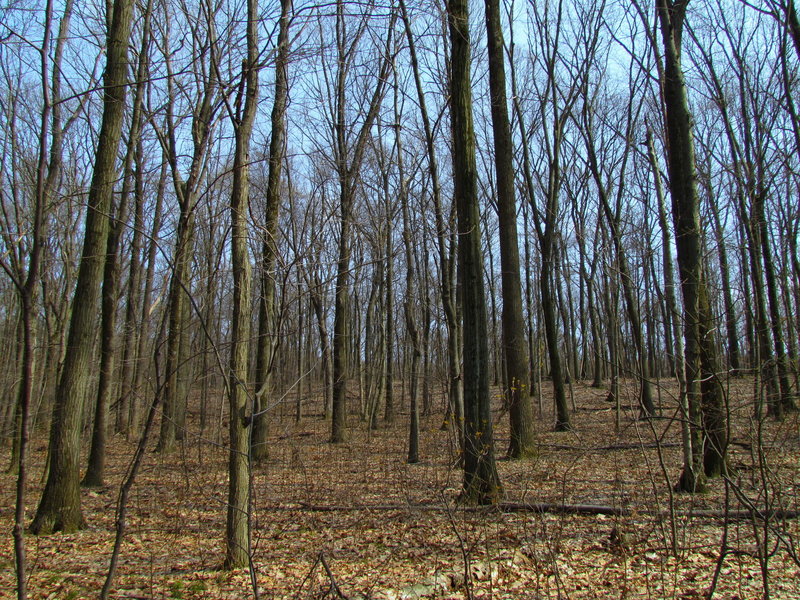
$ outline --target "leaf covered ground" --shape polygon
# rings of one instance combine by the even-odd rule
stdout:
[[[148,454],[130,498],[128,529],[112,594],[114,598],[235,599],[254,598],[254,584],[261,598],[435,598],[575,598],[708,598],[747,599],[764,597],[765,583],[771,598],[800,598],[799,519],[793,518],[800,492],[798,419],[792,414],[782,423],[752,420],[752,382],[738,380],[728,390],[731,419],[730,477],[712,482],[708,494],[674,494],[671,488],[681,472],[680,430],[673,391],[667,386],[659,387],[660,418],[641,420],[631,403],[636,389],[624,385],[620,413],[606,399],[607,391],[574,383],[574,431],[551,433],[552,411],[546,398],[537,422],[538,455],[524,460],[497,462],[507,502],[503,510],[459,506],[457,500],[461,479],[452,431],[442,429],[442,412],[422,418],[421,464],[405,464],[408,414],[400,413],[395,424],[370,431],[352,414],[349,443],[329,445],[329,424],[319,417],[320,406],[308,402],[301,423],[295,423],[291,406],[271,424],[271,460],[255,468],[253,480],[253,571],[221,572],[227,487],[225,439],[214,429],[199,435],[195,413],[180,450],[172,455]],[[44,537],[27,536],[29,589],[31,599],[97,598],[104,579],[113,542],[117,492],[136,444],[117,435],[109,443],[106,488],[82,491],[86,530]],[[11,533],[14,507],[14,476],[5,472],[0,483],[0,598],[14,597],[14,563]],[[46,432],[36,431],[31,448],[28,519],[38,502],[46,451]],[[496,450],[501,457],[508,440],[507,419],[497,398]],[[4,447],[2,456],[7,465],[11,451]]]

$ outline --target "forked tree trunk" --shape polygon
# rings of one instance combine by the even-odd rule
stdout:
[[[250,555],[250,437],[252,422],[252,409],[248,416],[249,381],[248,374],[251,321],[251,271],[248,246],[249,156],[250,140],[257,109],[258,91],[258,0],[247,0],[247,56],[242,67],[243,88],[239,88],[244,97],[237,100],[236,106],[243,106],[240,114],[231,114],[235,136],[235,151],[232,170],[233,174],[230,205],[231,213],[231,259],[233,278],[233,312],[231,326],[230,370],[228,384],[229,406],[229,479],[226,526],[226,553],[224,565],[228,570],[248,566]]]
[[[346,116],[345,96],[349,61],[348,53],[352,47],[346,38],[345,15],[343,0],[336,0],[336,27],[337,65],[335,97],[335,122],[334,126],[336,167],[339,184],[339,218],[340,232],[338,246],[337,271],[335,283],[333,347],[333,393],[332,402],[331,443],[340,443],[347,440],[347,384],[349,376],[347,345],[349,336],[350,300],[351,234],[353,223],[353,208],[358,178],[366,146],[383,97],[392,60],[390,49],[396,14],[392,13],[380,69],[376,75],[375,86],[367,105],[365,114],[357,132],[353,132]]]

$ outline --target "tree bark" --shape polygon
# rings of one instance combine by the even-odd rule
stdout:
[[[681,38],[687,0],[656,0],[656,7],[664,48],[664,69],[661,83],[664,105],[667,136],[667,154],[675,238],[684,304],[685,369],[690,423],[694,434],[692,448],[693,452],[692,469],[684,469],[679,488],[686,491],[701,491],[705,486],[704,473],[716,474],[723,468],[725,450],[724,427],[720,430],[724,415],[716,368],[716,346],[714,342],[713,323],[707,292],[702,257],[702,234],[699,215],[699,201],[691,113],[689,109],[685,83],[680,58]],[[700,453],[703,446],[704,420],[708,454],[704,457]],[[709,434],[708,427],[714,428]]]
[[[228,384],[229,406],[229,482],[226,527],[226,554],[224,565],[228,570],[248,566],[250,555],[250,462],[252,413],[248,416],[247,400],[250,396],[248,386],[249,347],[251,324],[251,269],[248,249],[249,159],[250,141],[257,108],[259,83],[258,78],[258,0],[247,0],[247,58],[243,61],[242,72],[245,86],[241,87],[235,106],[243,106],[240,114],[231,114],[235,136],[235,148],[230,206],[231,214],[231,259],[233,278],[233,311],[231,327],[230,368]]]
[[[463,470],[464,476],[462,497],[468,502],[479,504],[494,504],[501,500],[503,492],[495,462],[489,387],[489,359],[487,317],[478,203],[475,136],[473,122],[470,71],[470,42],[468,0],[451,0],[448,4],[448,18],[452,55],[450,84],[451,100],[451,123],[453,135],[453,157],[454,191],[458,220],[458,252],[463,316],[464,404],[465,409]]]
[[[288,103],[288,67],[290,47],[289,35],[290,15],[293,8],[292,0],[281,0],[281,8],[275,65],[275,94],[271,117],[271,134],[269,150],[269,165],[266,195],[266,209],[262,235],[260,270],[261,288],[258,317],[259,321],[255,381],[256,389],[252,438],[254,460],[263,461],[269,457],[269,447],[267,443],[269,417],[268,410],[272,396],[271,379],[273,358],[278,337],[275,327],[275,272],[277,257],[278,220],[281,195],[281,172],[286,152],[286,110]]]
[[[37,534],[47,534],[56,531],[72,532],[82,527],[84,522],[80,504],[79,477],[80,438],[84,400],[91,375],[91,356],[96,328],[100,286],[109,227],[108,220],[116,177],[116,158],[120,140],[125,103],[128,64],[127,53],[134,4],[129,0],[115,0],[111,5],[110,26],[107,36],[107,60],[104,78],[103,114],[88,202],[83,246],[76,289],[73,299],[66,356],[55,398],[48,451],[50,468],[37,512],[31,525],[31,531]]]
[[[509,458],[518,458],[533,454],[535,450],[532,409],[529,392],[528,361],[525,334],[526,329],[523,314],[513,166],[513,148],[508,111],[504,56],[504,45],[499,0],[486,0],[485,4],[494,153],[497,188],[497,199],[501,262],[503,356],[505,361],[506,385],[504,392],[509,407],[510,429]]]

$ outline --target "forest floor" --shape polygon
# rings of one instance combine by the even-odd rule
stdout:
[[[529,459],[497,462],[507,501],[506,510],[465,508],[456,504],[461,481],[452,432],[441,430],[442,412],[422,419],[421,463],[406,464],[408,414],[401,411],[394,425],[370,431],[352,414],[349,443],[329,445],[329,424],[320,418],[318,405],[305,407],[309,415],[295,424],[290,407],[272,424],[272,458],[254,470],[253,579],[247,570],[223,572],[227,453],[216,431],[201,437],[191,428],[178,452],[169,456],[148,453],[131,495],[128,528],[111,598],[252,599],[254,578],[261,598],[312,599],[342,597],[392,600],[425,597],[461,599],[707,598],[714,584],[714,598],[747,599],[763,597],[766,580],[771,598],[800,599],[800,520],[773,511],[765,519],[748,517],[747,506],[798,511],[800,491],[798,416],[792,415],[781,423],[764,421],[760,430],[752,420],[752,381],[739,380],[728,390],[731,415],[730,479],[713,481],[706,495],[675,494],[670,491],[681,470],[680,429],[673,389],[660,388],[661,417],[642,421],[630,403],[636,391],[626,386],[617,431],[617,411],[606,400],[607,391],[574,384],[574,431],[553,434],[549,401],[537,422],[538,456]],[[82,491],[87,528],[79,533],[27,538],[29,595],[36,600],[96,598],[103,583],[113,542],[117,493],[136,444],[118,436],[109,441],[106,488]],[[5,472],[0,483],[0,599],[14,596],[14,561],[11,536],[15,477]],[[37,431],[31,447],[28,518],[37,504],[46,453],[46,432]],[[496,404],[496,453],[501,456],[508,442],[507,417]],[[4,448],[0,456],[7,465],[10,450]]]

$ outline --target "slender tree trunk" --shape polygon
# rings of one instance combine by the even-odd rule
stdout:
[[[217,107],[215,98],[218,87],[215,67],[211,64],[195,65],[206,75],[194,101],[195,106],[191,121],[192,153],[185,181],[181,174],[180,150],[176,141],[177,127],[173,107],[174,98],[180,93],[174,80],[171,57],[167,54],[166,61],[168,102],[166,109],[166,131],[157,130],[171,172],[175,194],[179,205],[179,212],[168,297],[168,328],[165,381],[162,420],[157,450],[167,454],[174,450],[176,441],[183,438],[185,413],[189,390],[189,362],[191,314],[191,268],[194,253],[197,203],[200,197],[200,185]],[[214,63],[216,53],[215,49],[196,58]],[[208,17],[209,36],[215,37],[213,18]],[[169,24],[168,16],[164,36],[168,38]]]
[[[126,294],[127,299],[123,329],[123,347],[120,377],[120,393],[116,404],[115,423],[115,432],[128,434],[129,428],[129,406],[134,402],[132,380],[135,369],[135,353],[138,330],[136,319],[141,301],[140,291],[142,272],[142,250],[144,234],[144,201],[145,203],[143,166],[144,158],[144,144],[140,133],[143,120],[141,108],[143,94],[148,71],[148,61],[150,38],[150,26],[152,11],[152,1],[148,1],[144,11],[144,17],[142,38],[137,69],[136,94],[134,100],[133,128],[136,128],[135,143],[135,149],[133,158],[134,200],[133,230],[130,251],[131,255]]]
[[[724,421],[721,395],[715,370],[716,356],[712,317],[708,300],[702,260],[702,232],[700,224],[696,169],[691,117],[680,59],[681,35],[685,16],[686,0],[655,0],[664,47],[664,73],[662,82],[667,134],[667,153],[678,263],[684,302],[684,327],[686,384],[690,423],[694,430],[702,432],[704,413],[711,418],[705,420],[706,428],[713,427],[708,440],[705,460],[701,453],[704,443],[692,444],[693,456],[692,469],[683,471],[680,487],[686,491],[701,491],[704,487],[704,471],[712,475],[723,469],[725,451],[724,428],[720,429],[720,420]]]
[[[532,409],[529,392],[528,361],[523,314],[513,166],[513,146],[508,111],[504,56],[504,47],[499,0],[486,0],[485,5],[489,67],[492,123],[497,191],[498,218],[500,234],[501,278],[503,306],[502,319],[503,351],[506,379],[505,397],[509,407],[510,428],[511,434],[508,457],[517,458],[535,453]]]
[[[352,225],[357,176],[362,164],[366,143],[377,115],[384,93],[391,63],[390,48],[396,14],[392,13],[384,53],[373,91],[362,122],[351,143],[346,118],[345,94],[347,69],[347,42],[345,38],[344,0],[337,0],[336,9],[337,29],[338,71],[336,75],[336,91],[335,106],[336,120],[334,128],[336,137],[335,149],[337,174],[339,179],[339,209],[340,231],[335,289],[333,345],[333,382],[331,443],[345,442],[347,438],[347,394],[348,366],[347,347],[349,334],[348,321],[350,313],[350,274]]]
[[[620,271],[620,278],[622,283],[626,309],[638,358],[640,386],[639,404],[642,416],[653,416],[655,412],[649,368],[642,323],[640,316],[637,297],[627,255],[619,229],[619,218],[620,210],[618,205],[616,211],[612,211],[608,196],[606,185],[603,181],[595,150],[591,119],[589,115],[585,134],[589,166],[595,181],[602,211],[606,219],[617,256],[617,265]],[[624,164],[621,171],[624,173]]]
[[[511,81],[513,105],[522,143],[522,173],[540,248],[541,268],[539,282],[541,302],[540,307],[544,327],[550,365],[550,372],[556,416],[555,431],[567,431],[572,429],[567,401],[559,342],[556,301],[554,292],[556,227],[559,210],[559,188],[561,184],[560,158],[564,119],[566,118],[564,112],[554,115],[553,128],[551,135],[551,147],[548,152],[549,157],[548,172],[545,195],[545,207],[542,217],[534,202],[536,186],[533,180],[532,167],[530,163],[531,154],[524,114],[520,106],[513,59],[511,63]],[[551,89],[554,110],[558,113],[556,102],[556,91]],[[549,85],[554,86],[555,82],[552,76]],[[550,98],[541,100],[546,104]]]
[[[166,164],[163,164],[157,186],[155,206],[153,212],[153,222],[149,237],[150,241],[147,252],[147,267],[145,272],[144,287],[142,294],[141,312],[138,319],[138,330],[136,334],[136,348],[134,352],[134,361],[132,379],[132,396],[128,404],[128,435],[129,439],[138,432],[140,419],[139,415],[140,405],[138,396],[146,370],[145,358],[146,354],[146,346],[149,341],[150,328],[150,314],[152,310],[152,294],[158,245],[158,236],[160,231],[167,176]]]
[[[258,317],[259,321],[255,380],[256,390],[254,409],[252,439],[254,460],[263,461],[269,457],[268,434],[268,407],[272,398],[271,379],[273,358],[278,337],[275,327],[275,272],[277,257],[278,220],[281,195],[281,172],[285,157],[286,120],[285,115],[288,102],[288,65],[290,48],[289,31],[292,0],[282,0],[275,63],[275,95],[272,109],[265,219],[262,232],[261,263],[259,267],[261,288]]]
[[[788,375],[788,367],[784,340],[781,310],[778,298],[778,287],[764,206],[767,190],[759,190],[755,210],[756,226],[758,227],[763,261],[763,272],[765,280],[776,365],[780,395],[777,401],[780,405],[780,409],[775,408],[777,414],[795,410],[796,406],[792,397]]]
[[[410,343],[410,366],[409,379],[410,413],[409,440],[407,462],[411,464],[419,462],[420,412],[419,403],[419,367],[422,354],[422,343],[415,308],[419,301],[416,264],[413,247],[409,204],[410,200],[406,185],[406,175],[404,167],[402,138],[399,124],[402,118],[399,108],[398,98],[399,88],[395,78],[394,93],[394,120],[398,125],[395,129],[397,155],[396,159],[398,172],[400,202],[402,214],[402,233],[406,271],[406,284],[404,308],[405,323]]]
[[[59,109],[53,102],[60,100],[61,60],[73,6],[72,1],[67,1],[61,21],[52,66],[50,64],[50,45],[52,40],[53,4],[49,1],[45,8],[45,25],[40,56],[42,95],[33,213],[30,217],[31,237],[27,263],[27,274],[23,270],[24,260],[13,260],[16,264],[12,267],[0,258],[2,269],[9,274],[19,299],[18,354],[21,358],[18,364],[20,374],[13,423],[12,459],[16,458],[16,474],[14,524],[12,530],[17,600],[26,600],[28,579],[25,534],[27,483],[27,459],[31,408],[34,390],[36,339],[36,300],[46,236],[45,217],[47,204],[54,191],[62,160],[62,135]],[[48,165],[48,133],[50,144]],[[11,257],[20,256],[12,250]],[[52,76],[52,85],[47,84]]]
[[[226,554],[224,566],[230,570],[248,565],[250,556],[250,463],[252,411],[248,417],[247,401],[250,396],[248,388],[249,347],[251,324],[251,271],[248,247],[249,156],[250,142],[258,102],[258,0],[247,0],[247,57],[243,64],[244,87],[238,92],[244,95],[242,113],[230,115],[234,125],[235,147],[230,207],[231,211],[231,259],[233,278],[233,313],[231,327],[230,372],[228,386],[230,418],[229,477],[226,529]],[[242,97],[236,101],[236,106],[242,106]]]
[[[667,348],[674,366],[674,372],[679,384],[679,404],[681,411],[681,436],[684,463],[682,472],[690,474],[682,477],[685,482],[696,481],[693,444],[703,442],[691,427],[690,412],[688,402],[684,353],[684,348],[675,289],[674,269],[672,255],[672,238],[667,217],[666,200],[662,183],[662,175],[655,152],[652,131],[648,125],[646,141],[648,157],[654,182],[658,206],[658,219],[662,237],[662,265],[664,281],[665,311],[669,316],[672,329],[671,341],[675,344]]]
[[[728,362],[731,375],[737,375],[741,368],[740,360],[739,339],[737,328],[737,319],[730,282],[728,254],[715,193],[709,177],[705,177],[703,180],[711,214],[712,223],[718,255],[720,273],[723,295],[728,352]]]
[[[454,265],[448,252],[448,232],[450,228],[444,217],[439,179],[438,165],[432,126],[428,113],[417,60],[415,40],[412,34],[410,22],[404,0],[399,0],[399,4],[409,47],[410,61],[413,73],[422,122],[424,127],[428,167],[431,179],[431,191],[434,204],[434,211],[438,250],[441,300],[447,328],[448,414],[452,411],[460,446],[463,450],[463,384],[461,374],[459,331],[460,327],[456,309],[455,294],[452,274]]]

